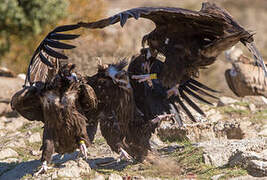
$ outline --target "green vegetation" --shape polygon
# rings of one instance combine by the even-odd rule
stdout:
[[[0,33],[0,57],[2,57],[5,53],[9,51],[12,43],[15,38],[19,41],[23,39],[23,40],[27,37],[32,37],[32,35],[37,35],[41,33],[43,28],[48,24],[56,24],[57,20],[65,15],[66,9],[68,5],[68,1],[62,0],[49,0],[45,1],[41,0],[36,0],[32,1],[28,0],[4,0],[0,2],[0,28],[1,26]]]

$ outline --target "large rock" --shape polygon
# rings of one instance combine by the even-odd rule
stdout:
[[[242,139],[245,137],[254,137],[258,134],[250,127],[251,123],[248,123],[240,121],[227,121],[223,120],[225,121],[220,121],[214,122],[210,121],[201,123],[187,124],[184,125],[184,127],[180,127],[176,124],[174,124],[170,122],[163,122],[159,128],[157,129],[157,133],[161,139],[165,140],[167,139],[171,141],[180,140],[189,140],[192,142],[198,142],[212,140],[217,138],[222,139]],[[252,131],[254,133],[249,133]]]
[[[23,126],[26,121],[27,123],[27,120],[21,117],[17,118],[9,118],[8,117],[7,122],[5,126],[5,129],[9,131],[15,131],[19,129]]]
[[[266,151],[267,147],[267,138],[257,138],[253,139],[233,140],[216,140],[199,143],[198,145],[203,148],[204,153],[203,155],[204,163],[218,167],[226,165],[233,167],[238,165],[242,167],[248,171],[251,175],[256,176],[267,176],[266,171],[267,173],[267,165],[266,167],[267,157]]]
[[[7,98],[9,102],[11,98],[15,93],[16,92],[21,89],[22,89],[22,84],[23,86],[24,82],[22,79],[18,78],[14,78],[0,77],[0,85],[1,89],[0,94],[0,100],[5,100],[5,102]]]
[[[12,149],[10,148],[6,148],[8,149],[4,149],[0,151],[0,159],[3,159],[11,157],[17,157],[18,155],[18,153]]]
[[[236,103],[237,101],[238,103],[238,100],[228,97],[220,97],[219,101],[217,105],[219,108],[219,106],[223,106]]]
[[[91,170],[91,169],[88,163],[85,161],[81,159],[79,159],[76,161],[70,160],[63,164],[62,163],[63,167],[64,168],[60,168],[57,173],[57,176],[61,178],[78,178],[83,174],[89,174]]]
[[[111,174],[108,178],[108,180],[123,180],[123,179],[120,175],[116,174]]]
[[[41,142],[42,140],[40,135],[41,134],[37,132],[35,133],[30,135],[28,139],[29,143]]]
[[[4,67],[0,67],[0,76],[7,77],[15,77],[15,73],[12,71]]]

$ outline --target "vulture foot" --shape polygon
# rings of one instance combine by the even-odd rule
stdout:
[[[48,169],[51,169],[51,167],[49,168],[47,164],[47,161],[44,161],[42,164],[42,166],[40,170],[38,172],[34,173],[34,176],[38,176],[40,174],[46,173]]]
[[[120,155],[120,156],[118,160],[116,161],[119,162],[124,159],[130,161],[132,161],[132,157],[122,148],[119,149]]]
[[[162,114],[164,115],[159,115],[155,118],[150,121],[154,124],[155,124],[162,121],[162,120],[166,120],[164,119],[168,120],[176,116],[174,115],[176,114]]]
[[[179,84],[176,85],[172,87],[172,88],[167,91],[167,96],[168,98],[174,95],[175,96],[179,95],[179,89],[178,91]]]
[[[88,151],[86,147],[85,143],[82,139],[80,142],[80,152],[83,156],[83,158],[84,156],[86,160],[88,157],[87,155]]]
[[[138,75],[132,75],[131,78],[134,79],[138,80],[139,83],[147,81],[151,81],[153,79],[157,79],[157,74],[153,73],[154,74],[150,74]]]

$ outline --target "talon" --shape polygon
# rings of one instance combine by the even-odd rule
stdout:
[[[179,95],[179,89],[178,91],[179,84],[176,85],[167,91],[167,96],[168,98],[172,96],[172,95],[176,96]]]
[[[47,165],[47,161],[44,161],[42,164],[42,166],[40,170],[34,174],[34,176],[38,176],[40,174],[46,173],[48,169],[49,169]]]
[[[85,157],[86,160],[88,157],[87,155],[88,151],[86,147],[85,143],[82,139],[80,142],[80,150],[81,154]]]
[[[155,124],[156,123],[160,122],[164,119],[166,119],[167,120],[172,118],[175,117],[175,114],[162,114],[164,115],[159,115],[155,118],[150,121]]]
[[[118,160],[116,161],[119,162],[123,159],[130,161],[132,161],[132,157],[122,148],[120,146],[119,153],[120,151],[120,156]]]

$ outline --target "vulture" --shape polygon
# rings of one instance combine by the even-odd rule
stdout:
[[[192,77],[197,77],[200,69],[212,64],[220,53],[230,48],[240,41],[251,51],[259,65],[261,65],[267,75],[267,73],[265,65],[253,42],[253,34],[246,30],[235,21],[229,13],[225,10],[212,3],[204,2],[200,11],[193,11],[181,8],[167,7],[143,7],[130,9],[119,13],[108,18],[93,22],[80,22],[79,25],[88,29],[103,28],[118,22],[123,27],[129,18],[139,19],[140,17],[148,19],[154,22],[156,26],[154,30],[143,37],[142,44],[143,46],[147,45],[152,53],[159,53],[165,56],[165,61],[161,72],[158,77],[165,87],[172,87],[178,84],[181,84]]]
[[[161,60],[157,59],[156,54],[153,55],[149,54],[149,49],[147,48],[142,49],[140,54],[133,56],[128,68],[128,72],[130,77],[130,81],[133,89],[135,102],[138,108],[144,115],[146,119],[153,119],[157,115],[167,113],[171,113],[175,115],[174,118],[181,127],[183,123],[179,114],[179,110],[177,107],[175,102],[177,102],[186,113],[192,121],[196,122],[196,120],[183,101],[185,101],[194,109],[200,114],[205,116],[205,114],[186,94],[186,93],[191,96],[200,101],[207,104],[212,105],[211,103],[200,96],[196,93],[212,98],[219,99],[205,91],[209,91],[214,93],[218,92],[206,86],[191,78],[181,85],[179,85],[178,90],[182,96],[172,96],[173,91],[171,88],[170,90],[162,85],[161,81],[155,77],[151,80],[141,82],[142,80],[137,80],[134,78],[142,76],[144,74],[150,73],[154,76],[161,73],[164,64]]]
[[[159,125],[162,120],[171,118],[174,114],[157,114],[154,118],[148,119],[139,110],[135,103],[134,94],[127,71],[123,70],[123,69],[128,63],[124,60],[115,64],[103,65],[99,65],[97,74],[90,77],[89,76],[85,78],[87,82],[95,91],[98,101],[98,115],[101,133],[106,140],[112,151],[120,154],[119,160],[123,158],[129,160],[133,158],[138,161],[143,161],[149,151],[151,150],[149,142],[151,136],[155,129]]]
[[[75,35],[56,33],[74,28],[71,26],[63,26],[57,28],[45,38],[35,52],[31,60],[23,89],[16,93],[12,98],[11,104],[12,108],[18,111],[22,116],[31,121],[35,120],[44,122],[43,142],[41,147],[42,153],[42,158],[41,156],[42,168],[35,174],[37,175],[48,170],[47,164],[51,162],[51,158],[54,152],[61,154],[74,152],[78,148],[80,148],[82,154],[87,158],[87,148],[91,143],[96,131],[96,124],[94,117],[97,107],[97,98],[93,89],[88,84],[84,83],[82,78],[77,75],[74,71],[75,65],[64,61],[67,58],[51,48],[68,48],[73,47],[55,40],[58,40],[72,39],[78,37]]]
[[[131,79],[136,79],[140,82],[146,81],[150,81],[150,85],[152,79],[158,78],[164,87],[170,89],[171,97],[175,99],[192,119],[193,118],[183,101],[184,100],[194,109],[201,114],[204,114],[200,108],[185,94],[190,94],[200,100],[201,97],[191,90],[196,90],[195,85],[201,87],[205,86],[194,79],[198,77],[200,69],[206,68],[214,62],[219,54],[235,45],[239,42],[243,43],[253,55],[255,63],[264,70],[264,75],[267,76],[267,71],[264,63],[254,43],[253,35],[254,34],[243,28],[225,9],[218,7],[215,3],[205,2],[199,11],[194,11],[180,8],[168,7],[143,7],[130,9],[119,13],[107,18],[92,22],[83,22],[77,23],[82,27],[91,29],[104,28],[119,22],[122,27],[125,25],[128,19],[133,18],[137,19],[144,18],[153,21],[155,25],[155,29],[148,34],[143,36],[142,43],[143,48],[148,47],[148,52],[146,57],[161,55],[165,58],[160,71],[157,73],[135,76]],[[211,90],[209,87],[205,89]]]
[[[226,59],[230,61],[232,64],[232,68],[225,71],[225,75],[226,81],[229,87],[234,94],[239,97],[250,96],[262,96],[267,97],[267,79],[264,75],[262,71],[260,71],[258,67],[253,60],[245,56],[241,50],[239,49],[235,49],[235,46],[228,51],[226,51],[225,56],[226,54]]]

